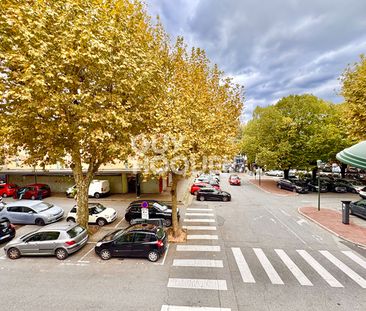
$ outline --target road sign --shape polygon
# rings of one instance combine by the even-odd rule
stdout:
[[[145,207],[141,208],[141,218],[144,219],[149,219],[149,215],[148,208],[143,208]]]
[[[141,207],[144,208],[148,208],[149,205],[147,201],[143,201],[141,204]]]

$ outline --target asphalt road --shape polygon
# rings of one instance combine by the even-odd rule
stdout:
[[[222,174],[222,187],[232,193],[232,202],[194,202],[189,208],[182,210],[182,225],[187,226],[189,240],[183,245],[170,245],[166,256],[155,264],[143,259],[113,259],[107,262],[101,261],[93,252],[94,243],[90,243],[80,251],[63,262],[51,257],[43,258],[21,258],[15,261],[0,257],[0,305],[3,310],[154,310],[189,311],[274,310],[366,310],[366,251],[346,243],[296,213],[299,206],[316,206],[317,199],[316,194],[280,196],[266,193],[245,181],[241,187],[229,186],[227,182],[228,175]],[[357,199],[354,195],[323,194],[322,207],[334,206],[346,197]],[[115,202],[110,202],[118,210],[120,215],[116,222],[103,229],[100,234],[117,227],[128,226],[122,218],[125,206]],[[30,226],[23,226],[20,231],[28,231]]]

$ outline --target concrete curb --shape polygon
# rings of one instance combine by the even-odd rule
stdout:
[[[298,208],[298,213],[311,221],[329,232],[338,237],[342,239],[355,245],[364,249],[366,249],[366,245],[353,241],[337,233],[325,226],[320,223],[302,212],[301,212],[300,208],[302,207]]]
[[[292,195],[288,194],[289,195],[285,194],[279,194],[266,190],[258,185],[258,184],[251,182],[253,181],[248,180],[249,183],[255,186],[262,191],[268,194],[272,194],[280,197],[286,197],[297,196],[300,194],[298,193],[294,194],[293,191],[292,193],[291,191]]]

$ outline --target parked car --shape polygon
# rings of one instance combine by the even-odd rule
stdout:
[[[199,182],[195,182],[197,183],[192,184],[190,191],[190,192],[192,195],[196,195],[198,191],[202,188],[209,187],[214,187],[208,183]]]
[[[43,225],[55,222],[61,219],[64,214],[64,210],[61,208],[52,204],[42,201],[33,201],[25,200],[23,201],[11,202],[0,208],[0,218],[6,219],[15,224],[30,224]]]
[[[362,188],[359,192],[359,196],[360,194],[361,198],[366,199],[366,187]]]
[[[0,196],[4,197],[4,198],[8,197],[12,197],[16,191],[17,191],[18,187],[16,184],[10,183],[0,183]]]
[[[230,175],[229,180],[229,184],[232,185],[236,185],[240,186],[241,184],[241,180],[239,176],[237,175]]]
[[[14,238],[15,236],[16,231],[15,228],[9,221],[4,219],[0,219],[0,243],[2,243],[10,240]]]
[[[282,177],[284,176],[284,172],[280,170],[272,170],[265,172],[265,175],[269,176]]]
[[[308,189],[307,184],[301,181],[292,179],[293,180],[285,179],[281,179],[277,181],[277,186],[279,189],[283,189],[299,193],[307,193],[308,191]]]
[[[350,205],[350,214],[356,215],[358,216],[366,219],[366,199],[362,199],[360,200],[355,202],[351,202]]]
[[[25,255],[55,255],[57,259],[62,260],[66,259],[71,254],[79,250],[87,243],[88,237],[87,230],[78,225],[70,223],[64,224],[53,224],[24,235],[12,241],[6,245],[4,249],[7,255],[11,259],[16,259]]]
[[[197,194],[197,200],[203,201],[207,200],[214,201],[231,201],[231,194],[225,191],[218,190],[211,188],[202,188]]]
[[[88,203],[89,213],[89,223],[95,223],[99,226],[103,226],[107,224],[111,223],[117,218],[117,214],[116,210],[112,208],[108,208],[99,203]],[[68,214],[66,219],[67,221],[76,222],[77,216],[77,205],[75,205],[70,211]]]
[[[14,192],[13,197],[15,199],[21,199],[42,200],[43,198],[51,196],[51,191],[50,187],[46,184],[37,183],[35,184],[31,184],[24,187],[18,188],[16,192]]]
[[[319,190],[318,181],[314,181],[312,180],[307,183],[308,190],[314,192],[318,192]],[[320,182],[320,192],[323,193],[328,192],[328,190],[329,184],[325,182],[321,181]]]
[[[138,224],[152,224],[160,227],[164,227],[164,219],[160,218],[156,218],[146,219],[139,218],[137,219],[132,219],[130,222],[131,225]]]
[[[92,180],[89,186],[88,191],[88,196],[93,197],[99,199],[97,198],[108,196],[110,193],[110,185],[108,180]],[[74,197],[75,196],[77,192],[76,185],[74,185],[66,190],[66,196],[70,198]]]
[[[363,189],[365,186],[362,182],[357,180],[341,179],[336,179],[336,181],[340,182],[346,186],[348,191],[348,192],[355,193],[359,193],[361,189]]]
[[[347,185],[343,183],[340,181],[335,180],[328,183],[328,191],[330,191],[340,193],[346,193],[348,190]]]
[[[168,227],[172,225],[172,210],[165,205],[163,205],[157,202],[152,202],[147,200],[146,202],[148,202],[148,206],[149,218],[160,218],[164,219],[164,224],[167,228]],[[141,205],[143,201],[141,201],[141,203],[136,204],[132,204],[131,202],[130,206],[126,209],[125,217],[126,221],[130,222],[134,219],[137,219],[142,218],[142,213],[141,209],[142,207]],[[180,218],[179,208],[177,212],[178,214],[178,222]]]
[[[167,239],[163,228],[150,224],[137,224],[131,226],[126,229],[122,229],[114,231],[108,234],[96,244],[95,249],[96,254],[104,260],[108,260],[112,257],[145,257],[155,263],[165,251],[167,244]]]

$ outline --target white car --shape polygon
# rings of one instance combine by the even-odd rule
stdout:
[[[95,223],[100,226],[103,226],[109,223],[112,223],[117,217],[117,212],[112,208],[108,208],[99,203],[88,203],[89,207],[89,223]],[[77,216],[77,206],[75,205],[70,211],[67,216],[67,221],[76,222]]]
[[[109,195],[110,193],[110,185],[108,180],[92,180],[89,186],[88,192],[88,196],[93,197],[98,199],[98,198]],[[74,185],[66,190],[66,196],[70,198],[75,196],[76,192],[76,185]]]

